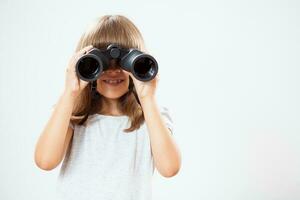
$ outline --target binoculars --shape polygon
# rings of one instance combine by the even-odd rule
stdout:
[[[122,48],[116,44],[110,44],[107,49],[101,50],[97,48],[93,48],[86,54],[85,54],[79,58],[76,64],[76,72],[78,77],[83,80],[90,82],[97,80],[103,71],[107,70],[109,68],[110,60],[115,59],[118,61],[121,68],[131,73],[137,79],[144,82],[152,80],[156,75],[158,71],[158,65],[156,60],[150,55],[133,48],[128,49]]]

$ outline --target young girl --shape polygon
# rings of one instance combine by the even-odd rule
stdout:
[[[114,16],[104,16],[82,35],[77,47],[76,52],[71,59],[66,71],[65,88],[48,121],[36,145],[35,154],[35,161],[38,167],[45,170],[52,170],[63,161],[57,181],[57,193],[61,199],[80,200],[151,200],[151,183],[155,167],[163,177],[172,177],[179,171],[181,163],[180,152],[173,138],[173,126],[171,117],[166,107],[158,106],[155,97],[155,91],[157,87],[158,76],[147,82],[138,81],[132,74],[121,69],[118,63],[112,60],[108,69],[103,72],[96,82],[98,96],[91,92],[91,84],[78,78],[75,71],[75,66],[77,59],[93,48],[105,48],[110,44],[114,43],[126,48],[135,48],[146,53],[143,39],[138,29],[128,18],[118,15]],[[120,84],[115,82],[115,80],[121,80]]]

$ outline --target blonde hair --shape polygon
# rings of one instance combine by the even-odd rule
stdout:
[[[129,19],[124,16],[120,15],[105,15],[92,24],[85,32],[81,37],[77,45],[76,50],[77,51],[88,45],[92,45],[97,48],[106,48],[109,44],[114,43],[119,45],[124,48],[135,48],[141,51],[146,52],[144,41],[140,32],[137,28]],[[97,113],[102,107],[101,101],[102,95],[99,100],[92,99],[91,88],[91,83],[89,83],[86,88],[82,91],[76,100],[72,114],[71,121],[72,123],[81,125],[85,123],[89,115]],[[124,130],[126,132],[130,132],[135,130],[139,128],[144,121],[143,111],[132,91],[130,90],[119,98],[119,106],[120,111],[129,117],[131,123],[130,127]]]

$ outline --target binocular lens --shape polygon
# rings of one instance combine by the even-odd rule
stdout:
[[[134,64],[133,69],[137,76],[143,79],[148,79],[154,76],[156,72],[157,71],[156,66],[152,59],[151,59],[147,57],[140,57]]]
[[[99,72],[100,68],[99,62],[95,59],[90,57],[85,57],[80,60],[78,64],[78,70],[81,75],[82,76],[87,79],[91,79],[95,77]]]
[[[112,64],[109,61],[116,60],[121,67],[123,69],[133,74],[138,80],[143,81],[149,81],[153,79],[156,75],[158,71],[158,65],[155,59],[150,55],[144,53],[136,49],[124,49],[117,47],[112,49],[108,48],[107,50],[102,51],[96,48],[92,50],[87,54],[82,56],[78,61],[76,65],[76,71],[79,78],[86,81],[96,81],[101,74],[103,70],[107,70]]]

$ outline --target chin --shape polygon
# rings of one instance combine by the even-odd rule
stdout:
[[[117,89],[105,88],[100,87],[98,90],[99,93],[103,96],[108,99],[118,99],[128,92],[128,87],[121,87]]]
[[[103,92],[105,93],[101,92],[99,93],[104,97],[108,99],[114,99],[112,100],[118,99],[126,93],[127,91],[122,93],[108,92]]]

